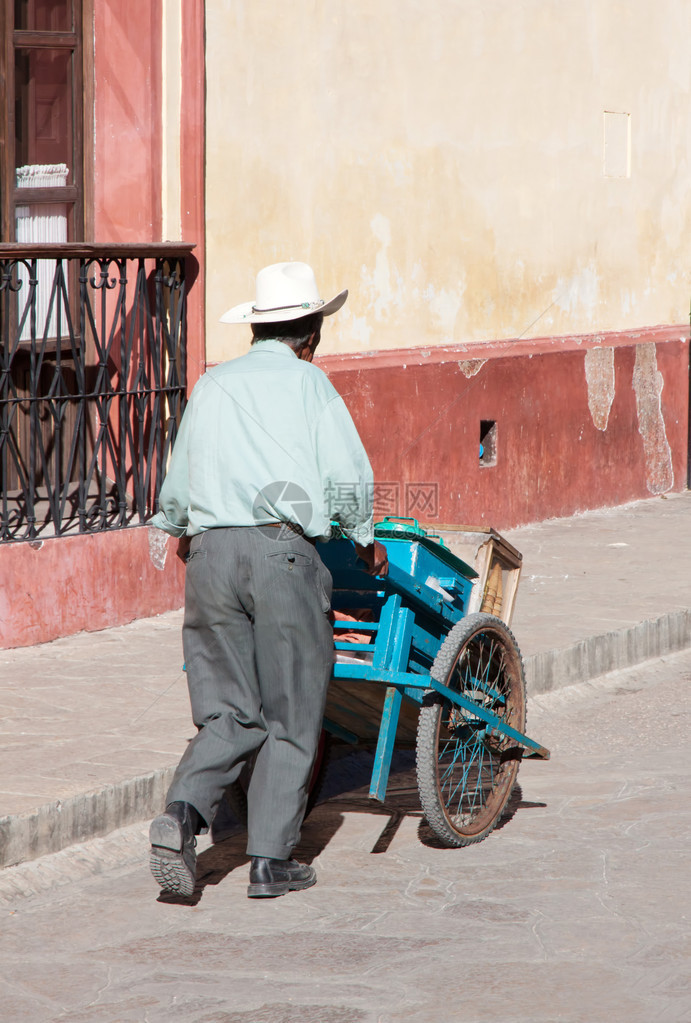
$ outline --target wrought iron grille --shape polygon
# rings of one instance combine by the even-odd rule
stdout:
[[[191,245],[107,246],[64,245],[34,246],[0,245],[0,541],[31,541],[39,537],[94,532],[144,523],[157,508],[159,491],[184,407],[186,372],[186,262]]]

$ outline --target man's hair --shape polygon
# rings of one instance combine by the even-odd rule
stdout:
[[[317,312],[293,320],[270,323],[252,323],[253,342],[271,339],[279,340],[287,344],[294,350],[298,350],[305,345],[313,333],[320,332],[324,314]]]

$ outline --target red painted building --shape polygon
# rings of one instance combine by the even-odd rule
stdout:
[[[173,152],[179,209],[165,224],[163,160],[165,128],[163,48],[164,5],[122,0],[2,0],[2,110],[2,291],[3,442],[0,449],[3,492],[3,536],[0,547],[0,642],[6,646],[33,644],[85,629],[100,629],[179,606],[183,571],[154,531],[141,524],[150,515],[173,433],[167,426],[173,398],[196,379],[203,350],[203,302],[204,4],[198,0],[184,0],[177,34],[185,36],[177,67],[167,68],[167,87],[174,81],[180,103],[173,113]],[[176,273],[184,281],[186,330],[175,321],[181,307],[174,288],[155,280],[157,272]],[[154,306],[171,298],[165,314]]]
[[[685,489],[687,485],[689,366],[688,329],[658,327],[606,335],[492,342],[344,356],[327,356],[319,361],[350,406],[374,466],[378,512],[415,517],[431,525],[479,524],[505,528]]]

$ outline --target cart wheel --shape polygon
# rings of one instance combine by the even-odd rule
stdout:
[[[322,730],[309,784],[309,790],[305,814],[305,818],[311,813],[319,797],[331,757],[332,742],[330,734]],[[247,793],[253,763],[253,759],[243,771],[238,780],[227,788],[224,797],[234,816],[240,824],[246,827],[248,814]]]
[[[446,846],[460,847],[484,840],[497,824],[510,797],[520,762],[520,749],[513,740],[498,734],[490,734],[482,720],[431,690],[426,696],[419,714],[417,738],[417,780],[422,808],[429,826]],[[513,635],[502,621],[488,614],[478,613],[467,616],[449,632],[432,666],[431,677],[496,715],[519,731],[525,732],[526,707],[525,686],[521,655]]]

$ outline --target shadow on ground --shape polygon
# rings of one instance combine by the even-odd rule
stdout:
[[[432,848],[446,848],[425,822],[420,806],[415,771],[415,754],[411,751],[398,751],[394,753],[385,803],[369,798],[369,787],[375,755],[369,751],[347,752],[335,757],[326,775],[319,799],[303,826],[301,842],[294,854],[300,861],[310,863],[326,849],[340,827],[346,813],[364,813],[383,818],[381,832],[370,850],[372,854],[385,854],[405,817],[419,818],[418,837],[422,844]],[[161,892],[158,901],[196,906],[207,886],[216,885],[236,869],[248,865],[245,829],[234,816],[230,804],[223,801],[212,827],[213,845],[200,855],[197,862],[197,881],[194,894],[189,899]],[[497,829],[501,829],[521,809],[546,805],[524,802],[520,785],[516,784]]]

